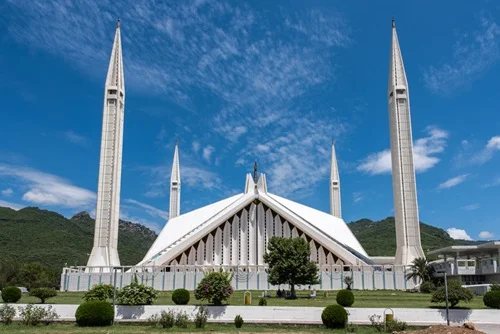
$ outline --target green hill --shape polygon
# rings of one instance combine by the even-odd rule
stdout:
[[[65,264],[72,265],[86,265],[93,243],[95,221],[85,212],[79,213],[69,219],[55,212],[44,210],[34,207],[27,207],[17,211],[0,206],[0,262],[15,261],[19,263],[38,262],[52,269],[59,271]],[[118,247],[121,263],[126,264],[135,264],[141,260],[154,241],[157,236],[155,232],[141,225],[120,220],[119,225],[119,238]]]
[[[349,227],[370,256],[394,256],[396,250],[395,223],[394,217],[388,217],[380,221],[375,222],[369,219],[362,219],[348,224]],[[442,229],[422,223],[420,223],[420,227],[422,247],[426,254],[428,251],[453,245],[462,245],[475,244],[478,243],[474,241],[456,240],[450,237],[447,232]]]
[[[17,211],[0,206],[0,262],[12,260],[19,263],[38,262],[58,272],[65,264],[72,265],[86,265],[93,243],[94,227],[95,221],[85,212],[78,213],[69,220],[58,213],[33,207],[27,207]],[[353,222],[348,225],[370,256],[394,256],[396,246],[394,217],[390,217],[377,222],[367,219],[363,219]],[[118,247],[121,263],[128,265],[138,263],[143,257],[154,241],[157,236],[155,232],[142,225],[119,220],[119,242]],[[425,252],[450,245],[465,244],[474,244],[474,241],[454,240],[442,229],[421,223],[422,246]]]

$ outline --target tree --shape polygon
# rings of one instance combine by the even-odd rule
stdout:
[[[462,287],[461,282],[457,280],[453,279],[448,281],[447,286],[448,284],[448,300],[452,308],[456,306],[460,301],[469,302],[473,299],[474,295],[469,289]],[[445,302],[446,298],[445,293],[445,287],[443,286],[433,293],[431,300],[431,302],[436,303],[440,303]]]
[[[17,278],[19,271],[20,267],[18,263],[19,262],[11,261],[7,261],[3,263],[0,263],[0,291],[4,286],[15,285],[17,282]]]
[[[41,303],[44,304],[47,299],[57,296],[57,291],[53,288],[47,288],[41,287],[43,288],[38,288],[32,289],[29,293],[29,295],[40,299]]]
[[[195,291],[195,298],[199,300],[207,299],[209,303],[219,306],[230,297],[233,292],[233,289],[231,283],[233,277],[230,273],[226,272],[212,272],[203,277]]]
[[[317,265],[310,259],[310,249],[308,243],[303,238],[292,238],[272,237],[269,241],[268,246],[268,250],[264,256],[264,260],[269,266],[269,274],[268,279],[269,283],[274,285],[287,284],[291,285],[291,292],[292,298],[295,298],[295,285],[306,285],[319,284],[318,269]]]
[[[24,264],[21,268],[19,275],[19,283],[24,285],[30,290],[35,287],[51,285],[47,282],[50,280],[49,275],[45,267],[38,263],[27,263],[29,264]]]
[[[434,271],[434,267],[430,265],[427,259],[420,257],[422,258],[417,258],[413,260],[410,268],[411,272],[406,275],[407,280],[413,279],[416,284],[420,278],[421,283],[431,281],[433,276]]]

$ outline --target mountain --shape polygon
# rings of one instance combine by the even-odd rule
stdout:
[[[38,262],[48,267],[58,271],[65,265],[86,265],[93,244],[95,220],[86,212],[81,212],[68,219],[58,213],[33,207],[27,207],[16,211],[9,208],[0,207],[0,262],[12,260],[23,263],[32,262]],[[157,236],[155,232],[142,225],[120,220],[119,225],[119,236],[118,247],[121,263],[128,265],[138,263],[145,255]]]
[[[11,260],[21,263],[38,262],[55,270],[59,271],[65,264],[72,265],[86,265],[93,242],[95,220],[86,212],[81,212],[68,219],[58,213],[33,207],[27,207],[17,211],[0,206],[0,262]],[[380,221],[373,221],[369,219],[363,219],[347,224],[370,256],[394,256],[396,247],[394,217],[389,217]],[[122,264],[129,265],[137,263],[141,260],[157,237],[155,232],[142,225],[120,220],[119,225],[119,237],[118,250]],[[424,252],[435,249],[458,244],[474,244],[478,242],[453,239],[442,229],[421,223],[420,227]]]
[[[394,217],[388,217],[380,221],[373,221],[369,219],[362,219],[354,222],[350,222],[348,226],[370,256],[394,256],[396,250],[395,221]],[[479,243],[474,241],[458,240],[451,238],[447,232],[440,228],[422,223],[420,223],[420,227],[422,247],[425,254],[429,251],[453,245],[470,245]]]

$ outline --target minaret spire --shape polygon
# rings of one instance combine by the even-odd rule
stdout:
[[[87,266],[116,266],[120,264],[117,248],[118,238],[118,228],[120,205],[121,175],[122,159],[123,133],[125,93],[120,25],[118,20],[106,79],[104,96],[103,119],[98,185],[94,245]]]
[[[413,149],[411,123],[409,89],[402,56],[395,25],[393,18],[392,29],[392,41],[388,89],[388,94],[392,172],[397,249],[395,259],[395,264],[408,265],[416,258],[424,256],[421,244],[416,186],[415,174],[413,158]]]
[[[181,186],[180,169],[178,151],[178,141],[176,140],[172,167],[171,176],[170,197],[169,216],[169,220],[176,217],[180,215],[180,200]]]
[[[341,203],[340,186],[340,182],[338,166],[336,156],[334,141],[332,139],[331,158],[331,163],[330,186],[330,204],[331,214],[336,217],[342,218],[341,213]]]
[[[257,184],[258,180],[258,168],[257,161],[255,161],[254,164],[254,174],[253,172],[254,183]]]

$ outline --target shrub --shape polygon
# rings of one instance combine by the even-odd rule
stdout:
[[[337,305],[330,305],[325,308],[322,313],[321,318],[324,325],[328,328],[345,328],[348,321],[348,315],[346,311],[343,306]]]
[[[500,289],[500,283],[494,282],[490,284],[490,291],[499,291]]]
[[[172,309],[167,311],[163,310],[164,311],[161,311],[159,318],[159,323],[162,327],[163,328],[171,328],[174,326],[175,320],[175,315]]]
[[[351,290],[352,288],[353,282],[354,284],[354,280],[352,276],[344,276],[344,282],[347,286],[346,290]]]
[[[267,300],[265,298],[261,297],[259,300],[258,305],[261,306],[267,306]]]
[[[21,299],[22,294],[20,289],[16,287],[10,286],[3,288],[1,296],[2,296],[2,300],[6,303],[15,303]]]
[[[109,299],[113,298],[114,290],[114,289],[113,285],[109,284],[98,284],[93,286],[90,290],[86,292],[82,298],[86,301],[94,300],[98,300],[105,301]]]
[[[389,333],[404,331],[408,328],[408,324],[406,322],[398,320],[399,319],[394,318],[393,320],[389,321],[387,321],[386,326],[386,331]]]
[[[237,328],[241,328],[243,326],[244,322],[243,318],[239,315],[237,315],[234,320],[235,327]]]
[[[420,292],[423,293],[430,293],[434,291],[436,287],[435,286],[431,281],[426,281],[422,282],[419,288]]]
[[[340,290],[337,292],[336,299],[337,304],[338,304],[345,307],[349,307],[353,305],[354,301],[354,297],[353,293],[349,290],[345,289],[346,290]]]
[[[500,309],[500,290],[491,290],[486,293],[483,297],[483,301],[485,305],[486,306],[491,308]]]
[[[21,319],[23,324],[35,326],[41,323],[47,325],[51,323],[56,319],[59,318],[58,314],[52,308],[52,306],[48,306],[46,309],[40,306],[35,306],[30,304],[25,307],[20,309],[20,313]]]
[[[204,306],[200,305],[198,308],[198,311],[194,318],[194,323],[196,328],[204,328],[207,323],[208,317],[208,312],[206,308]]]
[[[160,325],[163,328],[171,328],[174,326],[175,320],[175,315],[173,311],[172,310],[168,310],[168,311],[163,310],[160,314],[155,314],[148,318],[148,323],[152,325],[152,326],[156,326]]]
[[[231,285],[232,277],[228,272],[211,272],[202,279],[199,284],[195,291],[195,295],[196,299],[201,300],[207,299],[209,303],[219,306],[230,297],[233,292],[233,289]]]
[[[452,308],[456,306],[460,301],[469,302],[473,299],[473,293],[469,289],[461,287],[461,283],[457,280],[448,280],[448,300],[450,303]],[[432,294],[431,302],[436,303],[440,303],[445,302],[446,298],[445,297],[445,287],[441,287]]]
[[[190,299],[190,294],[188,290],[184,289],[177,289],[173,292],[172,297],[172,301],[177,305],[187,305]]]
[[[381,320],[382,316],[380,315],[374,314],[370,316],[369,315],[369,319],[373,328],[379,332],[381,332],[384,330],[385,326],[384,322],[382,321]]]
[[[181,311],[179,312],[178,312],[175,318],[175,326],[179,328],[187,328],[189,324],[189,318],[185,311]]]
[[[4,323],[5,325],[9,325],[12,321],[16,314],[16,310],[14,307],[7,305],[2,305],[4,306],[0,306],[0,322]]]
[[[328,291],[324,291],[323,296],[325,299],[329,297],[329,295]]]
[[[350,323],[346,324],[346,325],[345,329],[347,333],[356,333],[358,330],[358,326],[354,324]]]
[[[117,296],[117,304],[124,305],[151,305],[157,297],[158,293],[151,287],[146,286],[143,284],[138,284],[135,280],[131,284],[118,291]]]
[[[77,309],[75,316],[77,324],[82,327],[87,327],[108,326],[112,324],[114,319],[114,312],[112,304],[106,301],[93,300],[82,303]]]
[[[46,299],[48,299],[57,296],[57,291],[53,288],[34,288],[36,289],[32,289],[29,293],[29,295],[40,299],[41,303],[44,304]]]

